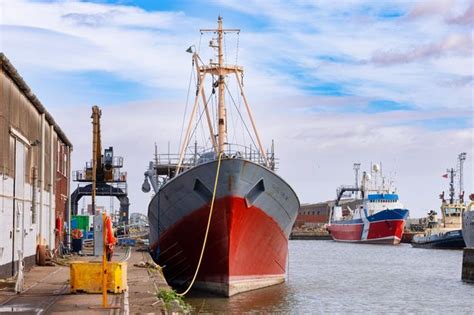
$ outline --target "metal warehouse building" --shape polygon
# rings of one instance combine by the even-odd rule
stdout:
[[[298,212],[298,215],[294,225],[294,227],[301,227],[304,225],[308,226],[321,224],[328,223],[331,210],[334,206],[335,202],[333,199],[329,201],[321,202],[320,203],[302,204]],[[342,208],[343,215],[347,215],[349,213],[349,209],[355,209],[361,204],[361,200],[353,199],[344,199],[339,202]]]
[[[67,208],[69,192],[70,156],[72,146],[66,136],[2,52],[0,54],[1,71],[0,76],[0,277],[9,277],[16,273],[18,266],[18,257],[22,253],[27,267],[34,264],[38,245],[48,245],[50,249],[56,249],[65,236],[64,224],[69,218]]]

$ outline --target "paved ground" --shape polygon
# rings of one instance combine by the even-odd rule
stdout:
[[[166,282],[160,271],[153,268],[144,268],[133,266],[136,264],[150,262],[152,261],[148,253],[140,252],[133,252],[129,260],[128,271],[128,286],[129,284],[128,296],[130,313],[134,314],[155,313],[160,313],[163,308],[163,306],[160,301],[156,298],[156,293],[161,289],[168,289],[169,287]]]
[[[24,290],[20,295],[7,291],[0,291],[0,314],[15,312],[19,314],[95,314],[162,313],[163,307],[156,297],[156,291],[168,287],[159,270],[134,266],[136,264],[142,265],[152,258],[146,253],[133,250],[128,262],[128,292],[120,294],[108,294],[109,304],[118,308],[106,310],[99,310],[103,297],[99,294],[70,294],[69,279],[69,267],[65,266],[43,267],[36,266],[25,274],[25,285]],[[123,252],[118,251],[113,260],[119,259]]]

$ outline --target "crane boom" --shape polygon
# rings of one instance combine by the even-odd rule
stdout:
[[[93,135],[92,158],[92,202],[92,210],[95,215],[96,206],[95,203],[96,191],[97,179],[98,167],[101,168],[101,144],[100,123],[101,111],[98,106],[92,106],[92,113]]]

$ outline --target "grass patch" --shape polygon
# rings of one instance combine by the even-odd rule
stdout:
[[[163,301],[165,305],[166,309],[170,310],[171,304],[174,300],[176,300],[182,310],[186,313],[190,312],[191,308],[191,306],[185,302],[182,296],[178,295],[178,293],[174,290],[165,289],[161,289],[157,294],[157,297]]]

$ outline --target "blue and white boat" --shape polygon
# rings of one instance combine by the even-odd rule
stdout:
[[[373,243],[376,244],[399,244],[402,238],[405,224],[409,212],[400,201],[395,189],[386,186],[384,178],[382,176],[382,185],[378,186],[375,176],[373,180],[371,175],[363,171],[362,181],[360,187],[356,186],[343,186],[338,189],[335,205],[330,215],[330,221],[327,228],[333,240],[341,242]],[[342,197],[345,192],[351,192],[360,193],[362,198],[362,204],[354,210],[350,210],[348,215],[342,216],[342,209],[339,203]],[[376,176],[382,171],[377,163],[372,169],[372,175]]]

